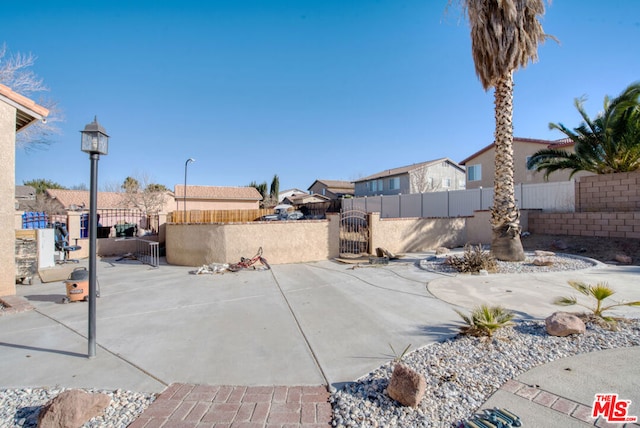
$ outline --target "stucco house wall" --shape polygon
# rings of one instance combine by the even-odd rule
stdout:
[[[15,140],[16,133],[38,120],[45,118],[50,113],[47,109],[38,105],[33,101],[13,91],[5,85],[0,84],[0,225],[5,226],[0,228],[0,296],[9,295],[15,295],[16,290],[15,285],[16,268],[15,261],[15,229],[10,226],[14,225],[16,205],[15,194]]]
[[[0,100],[0,225],[14,225],[15,199],[15,141],[16,119],[16,109]],[[15,261],[15,230],[11,227],[0,227],[0,296],[15,294],[15,278],[16,274]]]
[[[457,190],[465,188],[465,170],[447,157],[430,161],[386,170],[360,179],[355,181],[355,197],[421,193],[437,191]]]
[[[558,142],[543,140],[538,140],[518,138],[514,138],[513,150],[514,154],[514,184],[533,184],[537,183],[569,181],[570,171],[558,171],[551,174],[546,181],[543,172],[539,172],[527,169],[527,159],[540,150],[547,148],[550,144]],[[469,180],[469,175],[467,175],[466,188],[469,189],[493,187],[493,183],[495,171],[495,146],[491,145],[474,155],[462,161],[461,164],[465,165],[467,172],[474,166],[481,165],[481,175],[480,180]],[[573,152],[573,145],[563,145],[557,147],[557,149]],[[594,175],[586,172],[581,172],[574,175],[572,179],[577,179],[584,176]]]

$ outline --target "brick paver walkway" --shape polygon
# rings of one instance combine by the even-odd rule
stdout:
[[[172,384],[146,409],[140,417],[128,427],[133,428],[151,428],[222,427],[245,428],[264,427],[269,428],[282,427],[325,428],[330,426],[332,413],[327,390],[325,386],[279,386],[261,387],[193,385],[189,384]]]

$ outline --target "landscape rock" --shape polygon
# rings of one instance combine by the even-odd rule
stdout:
[[[557,336],[564,337],[573,334],[584,334],[586,330],[586,327],[584,323],[580,318],[573,314],[565,312],[556,312],[545,319],[545,324],[547,333],[553,336]]]
[[[618,254],[615,256],[615,260],[620,263],[623,264],[631,264],[632,262],[632,258],[629,256],[622,254]]]
[[[448,248],[444,247],[438,247],[437,249],[436,247],[435,253],[436,255],[447,254],[451,251]]]
[[[535,250],[533,254],[537,257],[548,257],[555,256],[555,252],[549,251],[539,250]]]
[[[389,384],[387,390],[389,397],[397,401],[404,406],[416,408],[424,396],[426,385],[424,377],[411,368],[398,362],[395,367]]]
[[[537,266],[549,266],[553,265],[553,261],[546,257],[538,257],[534,259],[532,263]]]
[[[109,406],[111,399],[108,395],[99,393],[92,394],[81,390],[68,390],[61,393],[46,404],[41,411],[38,417],[38,422],[37,426],[40,428],[78,428],[82,426],[91,419],[103,413],[105,409]]]

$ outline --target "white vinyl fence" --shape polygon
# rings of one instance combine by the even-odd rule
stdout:
[[[493,202],[493,188],[434,192],[414,194],[351,198],[342,199],[342,210],[349,210],[355,209],[370,212],[379,212],[382,218],[406,218],[411,217],[438,218],[472,216],[475,210],[488,210]],[[540,209],[550,212],[575,212],[575,181],[564,182],[533,184],[518,184],[515,189],[517,203],[520,209]]]

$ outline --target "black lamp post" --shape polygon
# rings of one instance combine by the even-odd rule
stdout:
[[[100,125],[95,117],[93,122],[85,126],[84,130],[81,131],[81,150],[90,155],[91,165],[90,190],[89,238],[89,287],[88,340],[88,357],[91,358],[95,357],[96,351],[96,263],[97,211],[97,192],[98,170],[98,162],[100,154],[104,155],[108,155],[108,141],[109,137],[104,128]]]
[[[194,162],[195,162],[195,159],[191,158],[189,158],[185,163],[185,170],[184,187],[183,204],[184,220],[186,223],[186,207],[187,187],[187,168],[189,163]]]

